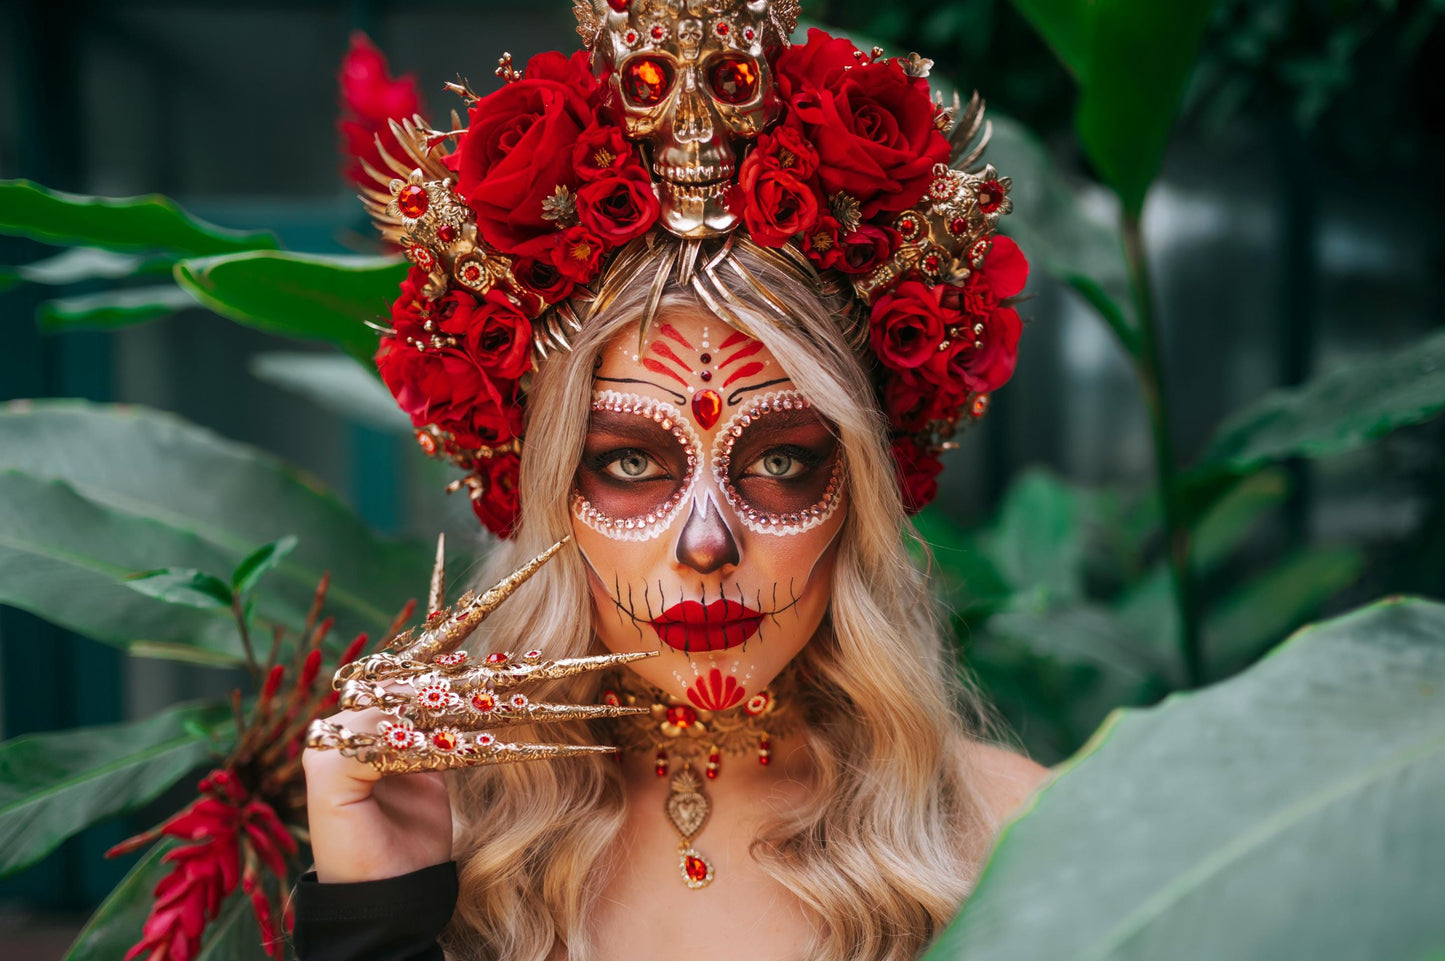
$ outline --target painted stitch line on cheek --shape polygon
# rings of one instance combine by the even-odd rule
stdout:
[[[638,517],[615,517],[596,507],[579,491],[574,490],[572,509],[574,516],[592,529],[612,539],[624,541],[643,541],[658,537],[678,515],[683,504],[688,503],[697,482],[702,454],[701,442],[691,425],[675,407],[664,402],[634,394],[606,390],[594,394],[592,409],[648,418],[669,432],[687,452],[687,473],[680,487],[661,504]]]
[[[712,469],[715,482],[743,524],[753,532],[782,536],[802,533],[820,525],[832,515],[841,501],[842,475],[842,458],[838,456],[820,502],[807,508],[789,513],[775,513],[754,508],[739,495],[729,474],[732,451],[745,429],[758,418],[775,411],[806,410],[812,407],[806,397],[799,391],[778,391],[759,396],[738,411],[719,431],[712,450]]]

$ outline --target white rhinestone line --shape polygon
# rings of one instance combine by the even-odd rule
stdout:
[[[752,532],[780,536],[786,536],[802,533],[824,523],[833,513],[841,501],[842,471],[842,457],[837,458],[822,501],[805,510],[783,514],[756,510],[747,505],[733,487],[728,471],[732,448],[744,429],[757,417],[774,410],[810,409],[811,404],[800,391],[778,391],[761,395],[732,416],[718,433],[712,449],[712,469],[715,482],[742,523]]]
[[[615,518],[591,504],[579,491],[573,490],[572,515],[592,529],[614,540],[631,541],[645,541],[657,538],[668,528],[692,493],[700,475],[699,467],[703,454],[701,441],[689,422],[678,409],[667,403],[635,394],[607,390],[593,393],[592,409],[634,414],[648,418],[672,433],[673,437],[687,450],[688,472],[682,485],[657,509],[637,518]]]

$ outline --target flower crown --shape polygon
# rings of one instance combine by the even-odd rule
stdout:
[[[732,289],[748,288],[785,315],[789,310],[732,255],[741,248],[811,283],[822,294],[852,289],[842,331],[874,373],[878,402],[888,417],[900,486],[910,511],[935,497],[939,454],[955,431],[976,421],[1014,369],[1021,322],[1011,304],[1027,278],[1027,263],[1010,239],[995,235],[998,218],[1011,210],[1010,181],[980,160],[990,132],[979,98],[947,107],[930,97],[926,58],[886,58],[813,28],[800,46],[788,43],[797,21],[797,0],[574,0],[584,50],[537,54],[519,72],[505,54],[497,70],[503,87],[483,97],[464,84],[448,84],[469,106],[466,126],[453,111],[453,130],[434,131],[420,117],[392,122],[375,139],[361,198],[385,239],[399,245],[412,264],[375,356],[382,378],[411,419],[423,450],[469,472],[448,489],[468,488],[479,520],[498,536],[510,536],[518,519],[518,469],[528,374],[551,352],[570,349],[570,338],[627,283],[636,283],[637,265],[657,261],[643,331],[669,282],[691,286],[709,308],[746,333]],[[658,246],[663,231],[681,240]]]

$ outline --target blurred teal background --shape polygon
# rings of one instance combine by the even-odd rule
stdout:
[[[1228,411],[1358,357],[1403,347],[1442,325],[1441,159],[1445,156],[1445,3],[1225,0],[1214,8],[1164,167],[1143,211],[1178,457],[1193,460]],[[399,71],[417,73],[434,118],[454,105],[440,87],[459,72],[489,90],[497,55],[576,46],[568,2],[47,3],[16,0],[0,8],[0,178],[24,177],[63,190],[117,196],[161,191],[219,225],[273,229],[294,251],[370,251],[369,226],[338,172],[335,72],[352,28],[366,29]],[[42,333],[33,314],[54,291],[27,284],[0,290],[0,398],[71,396],[152,406],[273,452],[321,478],[381,530],[430,537],[441,527],[485,549],[466,504],[440,493],[447,474],[418,456],[408,436],[333,414],[251,373],[257,355],[299,348],[193,308],[116,332]],[[1018,372],[981,426],[947,456],[937,511],[966,528],[990,521],[1016,478],[1039,467],[1088,490],[1143,490],[1154,472],[1150,430],[1134,372],[1107,329],[1080,298],[1039,270],[1032,277]],[[1288,495],[1211,580],[1224,583],[1310,542],[1351,545],[1364,560],[1353,580],[1313,614],[1326,615],[1394,591],[1445,597],[1445,423],[1435,419],[1343,457],[1285,464]],[[895,53],[918,49],[964,89],[979,88],[993,109],[1025,126],[1046,148],[1084,209],[1104,224],[1118,217],[1114,196],[1095,182],[1073,131],[1075,83],[1016,7],[1001,0],[948,2],[833,0],[804,4],[807,17],[875,39]],[[12,608],[0,608],[0,737],[143,716],[182,697],[225,694],[236,682],[230,673],[128,657]],[[41,864],[0,884],[0,903],[25,911],[85,912],[117,882],[124,868],[100,859],[104,848],[174,807],[191,789],[186,783],[147,811],[82,833]],[[26,264],[54,252],[40,244],[0,236],[0,264]],[[1075,745],[1025,729],[1022,740],[1049,762]]]

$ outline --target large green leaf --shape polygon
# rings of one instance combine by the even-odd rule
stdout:
[[[268,232],[240,232],[214,226],[188,214],[170,199],[157,195],[127,198],[107,198],[75,195],[50,190],[26,180],[0,181],[0,233],[19,235],[53,244],[82,245],[119,251],[162,250],[185,256],[207,256],[247,250],[276,248],[275,238]]]
[[[321,407],[350,420],[391,432],[412,435],[412,423],[376,375],[374,366],[369,362],[364,366],[352,358],[340,355],[309,352],[280,351],[257,354],[250,359],[249,369],[257,378],[302,396]]]
[[[1298,388],[1275,391],[1229,418],[1218,430],[1194,474],[1208,473],[1212,468],[1240,472],[1293,456],[1318,457],[1348,452],[1401,427],[1429,420],[1445,409],[1445,330],[1440,330],[1394,353],[1363,357],[1323,375]]]
[[[1032,593],[1035,605],[1076,598],[1082,595],[1081,567],[1084,545],[1085,494],[1043,470],[1029,470],[1013,483],[1006,494],[995,526],[985,541],[986,549],[1002,577],[1016,591]]]
[[[167,838],[151,847],[110,893],[88,920],[65,955],[63,961],[119,961],[140,940],[144,923],[154,902],[152,892],[161,879],[170,871],[172,866],[161,858],[179,842]]]
[[[259,450],[226,440],[169,415],[137,407],[117,407],[68,400],[16,403],[0,408],[0,470],[15,469],[40,478],[62,478],[91,503],[192,534],[222,556],[225,562],[180,557],[153,559],[137,569],[184,565],[224,576],[257,548],[293,533],[299,544],[267,580],[263,597],[278,597],[291,609],[305,611],[322,572],[332,572],[327,611],[336,616],[340,636],[384,628],[404,602],[422,590],[431,564],[430,551],[420,543],[391,541],[374,534],[353,512],[313,480]]]
[[[1445,604],[1396,598],[1303,630],[1251,670],[1209,689],[1170,698],[1157,708],[1119,712],[1002,835],[971,898],[926,961],[1169,959],[1173,961],[1273,961],[1301,958],[1317,961],[1414,961],[1445,948],[1445,917],[1439,895],[1445,888],[1445,821],[1439,802],[1445,791]]]
[[[134,276],[169,275],[174,263],[174,257],[145,254],[127,254],[91,247],[73,247],[44,259],[20,266],[0,269],[0,290],[19,282],[62,286],[89,280],[113,280]]]
[[[230,556],[191,532],[142,516],[134,516],[87,499],[63,480],[45,479],[14,471],[0,471],[0,603],[14,605],[99,641],[158,656],[176,656],[204,663],[232,664],[243,658],[231,611],[203,611],[142,594],[127,584],[127,577],[153,568],[162,560],[226,571],[235,563]]]
[[[1194,60],[1215,0],[1096,0],[1087,4],[1071,0],[1014,0],[1014,5],[1036,29],[1079,83],[1080,92],[1075,124],[1082,145],[1103,180],[1117,191],[1127,213],[1136,214],[1142,207],[1144,195],[1159,171]]]
[[[48,301],[41,305],[36,315],[43,330],[50,332],[76,329],[107,330],[136,325],[165,317],[180,310],[197,307],[195,299],[186,291],[171,285],[153,286],[116,290]]]
[[[1232,594],[1222,599],[1209,613],[1203,627],[1204,651],[1210,677],[1223,677],[1233,673],[1268,649],[1271,642],[1311,617],[1329,599],[1356,580],[1365,563],[1360,551],[1347,546],[1318,546],[1301,549],[1267,571],[1249,580]]]
[[[297,339],[322,341],[339,347],[367,364],[378,346],[378,335],[365,322],[386,322],[408,264],[395,258],[308,255],[269,251],[255,252],[185,261],[175,265],[176,280],[216,313],[256,329]]]
[[[142,721],[18,737],[0,744],[0,876],[13,873],[40,859],[69,837],[99,820],[139,807],[153,799],[216,752],[226,750],[234,729],[229,705],[219,702],[178,705]]]

